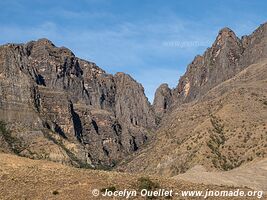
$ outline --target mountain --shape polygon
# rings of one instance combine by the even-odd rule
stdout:
[[[166,85],[161,85],[156,92],[154,104],[157,109],[157,116],[162,118],[155,137],[146,148],[134,154],[120,164],[118,170],[137,173],[157,174],[167,176],[173,176],[183,173],[197,165],[202,165],[207,171],[227,171],[238,167],[253,160],[266,158],[267,152],[267,133],[266,129],[267,111],[267,24],[263,24],[249,36],[245,36],[240,39],[227,27],[221,30],[211,48],[207,49],[203,56],[197,56],[192,63],[188,65],[187,71],[180,79],[177,87],[171,91]]]
[[[188,66],[186,72],[180,79],[176,88],[170,89],[167,84],[162,84],[156,91],[153,106],[149,103],[144,93],[144,88],[128,75],[120,72],[114,75],[108,74],[95,64],[78,58],[68,49],[64,47],[56,47],[50,40],[42,39],[24,44],[8,44],[0,46],[0,151],[36,159],[44,159],[83,168],[112,169],[126,172],[152,174],[176,177],[199,165],[208,172],[219,171],[227,171],[241,167],[247,163],[263,160],[267,153],[267,135],[266,129],[267,111],[267,22],[250,35],[238,38],[233,31],[228,28],[222,28],[211,47],[206,50],[202,56],[198,55]]]
[[[166,112],[166,108],[170,108],[173,105],[177,105],[199,99],[200,97],[219,84],[231,78],[244,69],[252,64],[259,62],[267,57],[267,22],[258,28],[249,36],[243,36],[240,40],[230,28],[224,28],[220,30],[212,46],[205,51],[203,55],[197,55],[191,63],[189,64],[185,73],[180,79],[177,87],[172,90],[163,84],[156,91],[154,103],[161,112]],[[166,91],[171,90],[171,92],[165,92],[165,95],[160,95],[162,89]]]
[[[154,112],[144,93],[143,87],[127,74],[121,73],[110,75],[93,63],[78,58],[68,49],[64,47],[57,47],[50,41],[45,38],[25,44],[8,44],[0,46],[0,120],[7,124],[8,131],[0,137],[1,150],[32,158],[46,159],[82,167],[111,167],[127,155],[139,149],[142,144],[149,140],[151,131],[155,128]]]

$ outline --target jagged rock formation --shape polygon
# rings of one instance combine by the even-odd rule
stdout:
[[[168,86],[168,84],[163,84],[158,87],[155,93],[155,95],[153,105],[153,106],[155,113],[159,119],[160,119],[169,108],[171,104],[172,98],[172,91]]]
[[[126,155],[136,150],[149,139],[149,133],[155,126],[154,114],[150,104],[145,96],[143,87],[129,76],[123,73],[119,73],[114,76],[108,74],[93,63],[77,58],[69,49],[62,47],[58,48],[50,41],[45,38],[25,44],[8,44],[0,47],[0,120],[7,122],[11,130],[12,138],[19,138],[21,149],[17,154],[35,158],[42,158],[79,165],[97,165],[112,166]]]
[[[189,101],[195,99],[204,94],[213,87],[235,75],[238,72],[246,66],[239,66],[239,61],[242,56],[243,48],[240,40],[236,36],[233,31],[227,28],[223,28],[219,33],[214,43],[211,48],[206,51],[203,56],[197,56],[189,66],[184,76],[180,79],[179,84],[177,89],[178,97],[183,99],[185,101]]]
[[[182,96],[188,100],[193,99],[203,94],[213,87],[226,80],[232,77],[246,67],[256,62],[260,61],[260,59],[266,57],[267,51],[266,47],[267,45],[266,41],[267,35],[267,24],[260,26],[251,36],[244,36],[241,40],[237,38],[233,31],[227,28],[222,29],[220,32],[211,48],[206,51],[203,56],[196,57],[194,61],[190,64],[186,73],[181,79],[178,86],[177,92]]]
[[[220,31],[213,45],[205,52],[203,56],[197,56],[194,60],[188,67],[185,75],[181,77],[177,88],[171,91],[172,99],[170,108],[162,119],[159,130],[157,130],[155,139],[151,142],[149,147],[144,149],[127,160],[121,163],[118,169],[130,172],[138,172],[171,176],[183,173],[196,165],[202,165],[209,170],[230,170],[253,160],[259,160],[267,156],[267,151],[266,125],[267,117],[267,86],[267,23],[262,25],[249,36],[244,36],[240,41],[230,29],[225,28]],[[164,99],[164,96],[162,92],[157,92],[156,96],[160,96],[160,99]],[[166,99],[169,99],[169,92]]]
[[[266,23],[261,26],[249,36],[244,36],[240,39],[236,36],[234,32],[228,28],[223,28],[219,33],[215,41],[211,47],[206,50],[202,56],[198,55],[194,59],[188,66],[185,74],[180,79],[177,87],[172,91],[173,97],[171,101],[179,104],[199,99],[202,96],[208,91],[224,81],[229,79],[245,68],[252,64],[260,61],[266,57],[267,53],[267,25]],[[167,98],[169,98],[169,94],[167,94]]]

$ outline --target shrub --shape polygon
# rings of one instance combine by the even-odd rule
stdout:
[[[160,187],[158,183],[154,182],[147,177],[142,177],[138,179],[138,188],[140,191],[144,189],[151,191],[152,191]],[[149,199],[153,199],[158,198],[154,196],[150,196],[146,198]]]
[[[58,195],[60,193],[56,190],[51,193],[54,195]]]
[[[7,131],[6,127],[6,123],[2,121],[0,121],[0,133],[5,134]]]
[[[109,186],[111,187],[103,188],[99,191],[104,192],[108,191],[115,192],[116,191],[116,187],[114,186]]]
[[[18,138],[12,136],[10,130],[7,129],[6,124],[5,122],[1,121],[0,122],[0,134],[2,135],[4,140],[9,146],[15,154],[19,155],[19,154],[22,150],[23,149],[21,141],[17,139]]]
[[[138,189],[140,190],[144,189],[149,190],[153,190],[157,188],[159,188],[159,184],[152,181],[147,177],[142,177],[138,179]]]

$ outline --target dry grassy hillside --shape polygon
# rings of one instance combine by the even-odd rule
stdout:
[[[169,179],[161,177],[150,176],[149,178],[139,175],[134,176],[130,174],[81,169],[70,167],[56,163],[42,160],[33,160],[8,154],[0,153],[0,200],[37,200],[60,199],[68,200],[77,199],[81,200],[98,199],[118,199],[116,198],[105,198],[100,195],[99,197],[95,197],[91,194],[93,189],[99,189],[99,190],[107,188],[118,190],[130,189],[135,190],[142,188],[150,188],[155,189],[157,188],[172,189],[178,192],[184,190],[227,190],[234,189],[228,187],[197,184],[193,184],[189,182],[180,180]],[[189,198],[183,198],[176,196],[168,199],[191,199]],[[140,182],[140,178],[151,180],[143,184],[145,182]],[[130,199],[146,199],[142,197],[138,196]],[[155,198],[159,200],[163,198]],[[255,198],[247,198],[251,200]],[[218,198],[221,199],[228,199],[226,198]],[[244,189],[245,191],[249,189]]]
[[[224,82],[211,90],[198,101],[185,104],[176,108],[165,117],[153,143],[136,155],[131,157],[120,165],[119,170],[124,170],[128,172],[142,172],[150,174],[155,174],[172,176],[185,172],[196,165],[203,165],[208,171],[225,170],[230,170],[255,159],[261,159],[266,157],[267,149],[267,61],[251,65],[231,79]]]

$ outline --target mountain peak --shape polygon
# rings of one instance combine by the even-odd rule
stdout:
[[[224,28],[223,28],[219,31],[218,36],[217,36],[214,44],[217,45],[218,45],[222,46],[226,41],[230,41],[239,42],[239,40],[235,33],[230,28],[226,27]]]
[[[55,44],[54,46],[53,42],[46,38],[41,38],[39,39],[34,43],[47,46],[53,46],[54,48]]]
[[[73,52],[69,49],[65,47],[57,47],[53,42],[46,38],[41,38],[35,41],[31,41],[27,43],[24,45],[27,50],[29,55],[35,55],[38,57],[46,55],[47,56],[55,55],[56,56],[60,56],[65,55],[65,57],[73,57],[75,56]]]
[[[234,31],[232,30],[228,27],[225,27],[219,30],[219,34],[226,33],[230,33]]]

